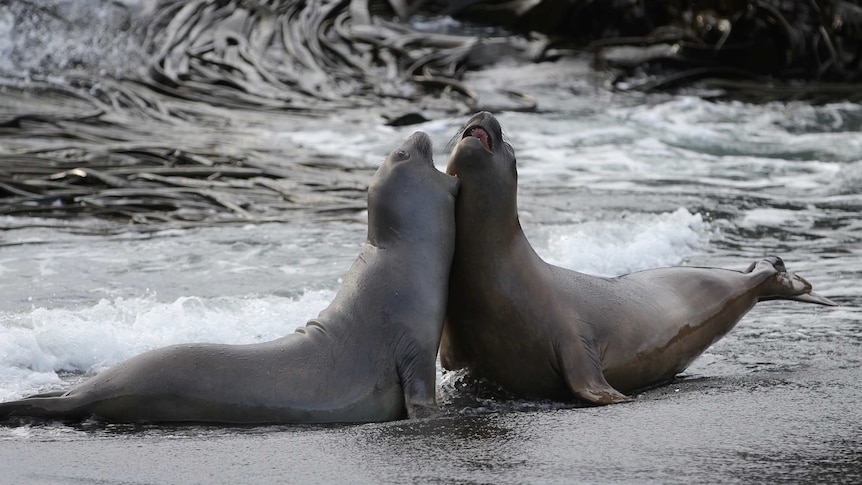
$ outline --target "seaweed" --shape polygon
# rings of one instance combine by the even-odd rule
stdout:
[[[591,53],[596,69],[616,71],[613,86],[620,90],[669,91],[691,86],[725,92],[718,96],[751,101],[793,100],[803,99],[814,102],[862,99],[862,3],[858,0],[676,0],[672,1],[644,0],[596,2],[588,0],[516,0],[502,3],[491,0],[449,0],[449,12],[457,18],[503,26],[523,34],[536,32],[547,35],[547,45],[539,59],[551,59],[582,52]]]
[[[636,0],[597,2],[586,0],[272,0],[159,0],[139,28],[146,61],[135,75],[114,77],[69,68],[59,76],[32,76],[0,82],[3,98],[13,102],[0,110],[0,214],[41,218],[32,224],[66,227],[71,220],[95,217],[146,230],[168,226],[281,221],[307,210],[337,217],[362,211],[371,168],[355,160],[339,160],[299,147],[233,149],[229,143],[208,144],[240,115],[250,124],[287,116],[324,117],[343,109],[382,107],[390,124],[400,126],[427,120],[429,104],[438,113],[459,114],[490,108],[463,75],[508,58],[523,64],[588,53],[596,69],[613,71],[612,87],[618,90],[669,91],[698,87],[702,96],[750,101],[803,100],[817,103],[862,98],[862,0]],[[26,18],[27,9],[62,25],[63,11],[30,1],[13,4],[16,14]],[[448,15],[471,22],[454,28],[421,29],[412,21]],[[527,94],[502,90],[510,110],[536,111],[536,102]]]
[[[209,224],[247,222],[268,222],[285,220],[290,212],[300,209],[319,212],[357,212],[365,209],[364,186],[358,182],[340,187],[332,183],[332,177],[313,169],[298,167],[290,168],[290,179],[283,177],[284,169],[257,163],[246,165],[240,160],[217,160],[202,154],[190,154],[166,147],[137,147],[131,164],[123,155],[129,155],[129,150],[108,147],[98,156],[88,152],[86,159],[60,160],[51,153],[0,155],[0,214],[44,218],[37,225],[50,225],[50,219],[64,220],[84,216],[101,218],[132,225],[170,224],[174,227],[203,222]],[[312,190],[315,178],[328,181],[318,190]]]
[[[251,2],[236,0],[163,0],[148,26],[145,44],[152,53],[152,60],[140,81],[160,93],[216,105],[260,109],[313,112],[325,107],[334,109],[379,103],[380,98],[417,100],[431,92],[446,92],[451,111],[470,111],[480,107],[476,95],[459,81],[460,74],[488,45],[500,47],[496,53],[511,56],[528,55],[530,41],[509,35],[490,36],[452,35],[418,31],[404,21],[413,13],[420,11],[423,1],[412,5],[398,0],[379,2],[364,0],[314,0]],[[492,61],[486,57],[482,64]]]

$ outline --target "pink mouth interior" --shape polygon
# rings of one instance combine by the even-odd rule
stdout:
[[[490,150],[489,136],[486,130],[480,127],[475,127],[469,131],[468,135],[477,138],[481,142],[486,149]]]

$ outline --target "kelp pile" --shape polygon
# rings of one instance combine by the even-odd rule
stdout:
[[[382,98],[406,99],[417,103],[430,94],[445,92],[453,96],[446,101],[458,103],[449,108],[467,111],[479,108],[478,96],[458,79],[466,69],[479,67],[497,60],[502,56],[522,56],[529,43],[524,39],[503,35],[493,36],[455,35],[420,31],[405,22],[414,9],[402,0],[378,1],[370,0],[220,0],[164,0],[148,25],[145,44],[153,51],[153,57],[143,81],[156,90],[174,96],[221,105],[283,110],[318,110],[323,106],[334,108],[376,103]]]
[[[548,45],[542,57],[546,59],[576,51],[594,52],[597,69],[619,69],[619,75],[613,85],[621,89],[666,90],[689,86],[696,83],[701,87],[722,89],[732,97],[755,101],[801,98],[817,102],[841,99],[862,100],[862,0],[641,0],[597,2],[589,0],[515,0],[504,2],[489,0],[449,0],[450,11],[455,17],[507,27],[519,32],[539,32],[548,36]]]
[[[128,14],[128,29],[139,33],[144,62],[134,80],[162,94],[224,106],[260,109],[307,111],[375,103],[382,98],[403,99],[421,105],[430,97],[450,111],[465,112],[483,108],[475,92],[463,82],[463,74],[511,57],[520,62],[550,61],[565,55],[592,52],[598,69],[617,69],[620,74],[614,85],[622,89],[672,89],[707,79],[731,89],[763,82],[784,83],[774,97],[791,96],[794,88],[835,98],[856,99],[862,79],[862,0],[619,0],[599,2],[591,0],[215,0],[149,0],[150,10]],[[61,18],[60,0],[22,0],[10,7],[24,19],[30,11],[20,5],[35,5],[47,17]],[[425,22],[450,16],[465,22],[454,27],[444,22]],[[480,30],[475,24],[492,26]]]
[[[296,209],[339,212],[361,210],[371,167],[352,161],[332,160],[309,149],[258,146],[234,151],[227,134],[238,116],[253,124],[268,116],[326,116],[339,109],[374,108],[391,116],[392,125],[424,120],[422,113],[453,114],[493,108],[465,80],[465,73],[508,59],[521,64],[592,53],[597,68],[618,73],[612,85],[621,90],[664,90],[698,86],[700,95],[763,101],[778,99],[862,100],[862,0],[619,0],[599,2],[588,0],[185,0],[71,2],[64,0],[23,0],[0,6],[0,21],[18,47],[7,58],[26,73],[10,75],[0,59],[0,213],[67,219],[86,215],[144,225],[278,220]],[[70,45],[67,39],[48,43],[52,30],[66,28],[90,33],[89,13],[99,14],[97,41],[56,56],[51,49]],[[110,51],[112,34],[137,46],[133,55]],[[121,59],[121,69],[107,69],[99,63],[101,52]],[[506,92],[519,102],[512,109],[536,109],[528,96]],[[439,21],[450,16],[466,23]],[[32,49],[44,58],[29,59]]]
[[[118,76],[105,75],[99,64],[74,50],[72,64],[45,57],[63,72],[43,72],[39,63],[29,79],[5,81],[0,101],[0,213],[70,220],[83,215],[149,226],[280,220],[289,217],[293,209],[333,213],[362,210],[370,168],[352,161],[334,160],[313,150],[288,147],[278,154],[260,146],[232,152],[227,134],[238,117],[284,116],[294,113],[318,118],[343,108],[397,104],[393,123],[411,119],[398,109],[421,110],[424,102],[433,103],[437,112],[465,112],[481,108],[477,95],[457,80],[462,71],[499,51],[517,56],[526,42],[509,36],[452,35],[419,31],[396,19],[410,16],[411,10],[403,1],[334,0],[159,0],[146,12],[116,3],[103,5],[120,27],[138,35],[143,54],[129,57],[146,61]],[[79,3],[27,0],[5,8],[26,28],[43,27],[26,47],[35,48],[50,29],[85,29],[87,7]],[[218,139],[218,152],[210,147],[207,139]],[[115,10],[128,7],[125,18]]]
[[[246,135],[228,127],[233,118],[244,116],[244,121],[266,119],[264,114],[240,110],[222,110],[154,95],[136,84],[84,84],[84,79],[75,87],[33,82],[20,86],[5,86],[3,94],[8,99],[19,100],[27,109],[0,110],[0,213],[11,216],[0,223],[0,227],[51,226],[79,232],[111,233],[129,230],[131,224],[139,232],[204,225],[294,220],[306,213],[336,217],[350,217],[365,208],[365,191],[374,166],[348,157],[327,155],[283,141],[275,148],[264,141],[250,146]],[[108,224],[92,224],[93,216]],[[274,122],[285,121],[282,114]]]
[[[147,147],[125,148],[106,148],[104,153],[91,153],[62,162],[36,153],[23,156],[0,155],[0,166],[9,167],[13,159],[16,166],[14,170],[0,168],[0,188],[5,214],[67,219],[83,215],[142,224],[138,231],[157,228],[154,224],[166,223],[171,227],[188,227],[200,224],[283,221],[285,212],[298,209],[332,212],[348,211],[353,212],[364,209],[363,186],[358,180],[336,189],[331,180],[327,180],[327,189],[315,195],[296,189],[303,177],[303,172],[246,161],[231,160],[215,154],[204,155],[187,153],[166,147]]]

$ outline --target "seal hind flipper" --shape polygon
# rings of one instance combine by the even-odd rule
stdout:
[[[558,345],[555,350],[560,371],[569,389],[575,396],[592,404],[603,405],[627,402],[629,398],[612,387],[607,381],[601,369],[601,364],[596,347],[582,337],[571,342],[563,348]]]
[[[791,300],[828,306],[840,306],[836,302],[812,292],[812,285],[802,277],[787,270],[785,265],[781,258],[773,256],[751,264],[746,272],[751,272],[757,267],[762,265],[771,267],[774,274],[764,282],[758,301],[781,300]]]
[[[75,421],[82,420],[89,416],[89,412],[80,406],[80,400],[74,397],[65,396],[43,397],[54,393],[45,393],[14,401],[0,403],[0,421],[16,417],[24,417],[49,420],[53,419]]]
[[[781,298],[784,299],[788,299],[801,302],[817,304],[827,306],[841,306],[838,303],[820,295],[812,292],[805,294],[797,295],[790,298]],[[771,298],[766,298],[762,300],[773,299]]]
[[[37,398],[58,397],[62,396],[68,392],[68,390],[60,390],[56,391],[52,391],[33,395],[27,397],[27,399]]]

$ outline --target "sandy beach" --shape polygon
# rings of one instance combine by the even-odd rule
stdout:
[[[246,428],[84,425],[73,428],[55,424],[0,429],[0,483],[50,484],[91,483],[118,484],[267,483],[852,483],[862,480],[862,433],[858,421],[858,368],[808,369],[800,372],[766,371],[743,377],[694,377],[641,394],[632,403],[598,408],[566,408],[526,411],[496,411],[485,414],[451,415],[435,419],[345,426],[281,426]],[[856,345],[856,362],[862,355]]]

